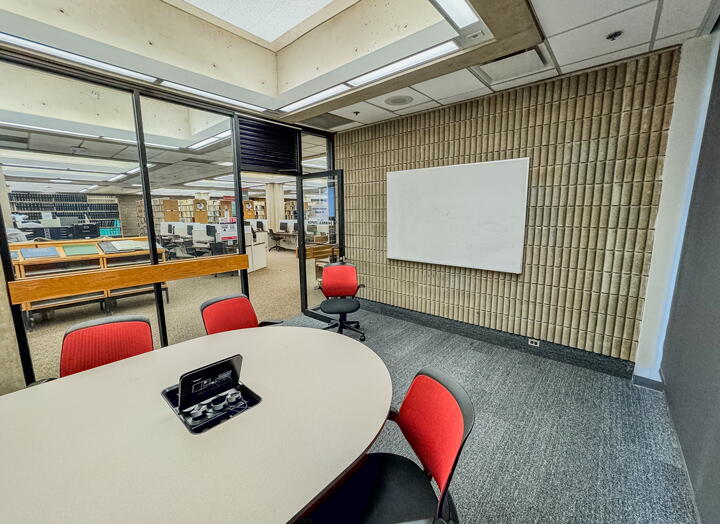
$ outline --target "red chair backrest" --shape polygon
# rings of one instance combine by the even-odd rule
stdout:
[[[259,323],[254,309],[249,299],[245,295],[240,294],[209,300],[201,305],[201,312],[207,335],[233,330],[258,327]]]
[[[153,350],[153,342],[152,333],[149,321],[143,317],[117,317],[107,320],[93,321],[82,323],[70,328],[63,337],[60,364],[60,376],[63,377],[130,357]]]
[[[348,264],[331,264],[323,267],[321,290],[326,297],[351,297],[355,295],[358,289],[357,272],[355,266]]]
[[[400,408],[397,422],[407,440],[426,469],[436,481],[441,492],[445,491],[449,483],[462,447],[472,427],[474,420],[474,412],[470,398],[463,388],[449,376],[437,370],[431,369],[423,369],[415,377]]]

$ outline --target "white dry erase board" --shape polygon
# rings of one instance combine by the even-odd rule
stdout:
[[[522,273],[528,187],[529,157],[508,160],[389,172],[387,176],[387,258],[412,261],[513,273]]]

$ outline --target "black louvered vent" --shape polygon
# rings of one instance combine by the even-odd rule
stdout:
[[[288,127],[267,122],[244,118],[239,118],[240,126],[242,164],[242,171],[252,171],[287,174],[294,174],[297,169],[297,131]]]

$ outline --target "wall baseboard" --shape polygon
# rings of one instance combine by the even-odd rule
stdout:
[[[631,362],[563,345],[545,341],[541,341],[539,347],[528,346],[528,337],[513,334],[485,327],[423,313],[365,299],[359,299],[362,309],[467,337],[488,342],[497,345],[585,368],[623,378],[632,379],[634,364]]]
[[[632,383],[637,386],[642,387],[658,391],[664,391],[664,386],[662,382],[647,378],[640,375],[633,375],[632,379]]]

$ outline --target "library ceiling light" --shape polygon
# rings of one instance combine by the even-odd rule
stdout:
[[[0,41],[23,48],[28,49],[59,58],[123,76],[151,83],[157,81],[155,77],[87,57],[29,40],[4,33],[0,33]]]
[[[42,171],[54,173],[61,172],[99,174],[110,174],[112,175],[117,174],[117,171],[105,171],[85,169],[79,169],[60,167],[43,166],[37,165],[22,164],[4,163],[0,162],[0,165],[6,168],[26,170]]]
[[[225,161],[221,162],[211,162],[215,165],[227,167],[231,167],[234,165],[233,162]]]
[[[232,131],[227,130],[210,137],[188,146],[188,149],[192,150],[196,150],[205,147],[214,143],[225,139],[229,137]]]
[[[48,181],[52,183],[59,183],[66,184],[73,183],[73,181],[72,180],[60,179],[52,179]]]
[[[175,150],[177,150],[182,149],[178,146],[173,146],[164,144],[160,144],[148,142],[145,142],[145,146],[156,148]]]
[[[97,185],[91,185],[80,190],[79,192],[85,192],[96,189],[100,186]]]
[[[480,21],[480,19],[473,9],[468,3],[467,0],[435,0],[436,2],[449,18],[456,24],[459,29],[471,25]]]
[[[178,84],[167,80],[163,80],[159,83],[166,87],[177,90],[204,97],[210,99],[222,102],[239,107],[259,112],[266,111],[266,108],[247,103],[241,101],[188,86],[182,84]]]
[[[449,41],[426,50],[397,61],[375,70],[348,81],[348,83],[354,87],[358,87],[399,72],[448,54],[458,50],[459,46],[454,41]]]
[[[142,167],[138,166],[134,168],[125,172],[126,175],[130,175],[139,173],[141,170],[141,168]],[[155,166],[155,164],[151,163],[147,163],[147,168],[149,169]]]
[[[214,180],[197,180],[199,181],[187,182],[182,185],[193,187],[234,187],[234,183],[230,182],[226,182]]]
[[[116,176],[114,176],[107,180],[110,182],[115,182],[123,179],[127,177],[129,175],[125,174],[121,174]]]
[[[86,138],[100,138],[100,136],[91,134],[70,131],[43,127],[10,122],[0,121],[0,126],[32,131],[43,132],[47,132],[56,134],[76,136]]]
[[[290,112],[302,108],[344,92],[350,89],[350,87],[344,84],[340,84],[299,100],[278,109],[283,112]]]

